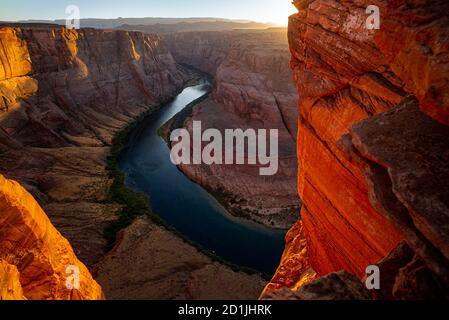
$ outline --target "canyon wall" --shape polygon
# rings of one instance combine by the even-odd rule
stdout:
[[[299,194],[303,202],[302,221],[290,232],[283,260],[276,275],[264,293],[271,294],[280,288],[289,288],[297,291],[312,279],[343,269],[363,278],[368,265],[378,264],[381,270],[382,290],[374,293],[374,297],[381,299],[447,298],[449,269],[448,254],[449,238],[449,174],[448,105],[448,54],[448,1],[345,1],[317,0],[313,1],[294,1],[299,13],[290,17],[289,40],[292,57],[291,64],[300,98],[299,109],[298,156],[299,160]],[[381,30],[368,30],[366,8],[373,4],[381,9]],[[326,287],[326,279],[322,282],[321,289]]]
[[[103,256],[106,241],[103,237],[103,228],[114,221],[120,206],[104,202],[111,181],[105,169],[110,144],[114,135],[139,115],[165,102],[182,87],[187,77],[176,65],[172,57],[162,43],[160,37],[121,31],[107,31],[86,29],[74,31],[60,27],[26,27],[20,28],[5,27],[0,29],[0,67],[0,172],[10,178],[17,180],[38,199],[56,226],[71,242],[80,258],[91,267]]]
[[[110,144],[114,135],[140,114],[166,101],[182,87],[187,77],[178,67],[157,36],[115,31],[85,30],[73,31],[60,27],[23,27],[19,28],[3,27],[0,32],[0,172],[9,178],[19,181],[42,205],[53,223],[72,244],[78,257],[91,268],[105,255],[106,241],[103,236],[104,228],[116,220],[121,205],[105,201],[111,181],[105,169]],[[0,236],[2,260],[17,266],[24,297],[31,299],[94,299],[100,297],[101,290],[84,266],[76,258],[69,243],[53,228],[45,214],[32,197],[17,185],[2,178],[2,199],[0,213],[2,231]],[[70,264],[79,265],[82,270],[82,291],[64,290],[65,268]],[[19,289],[12,290],[20,295]]]
[[[215,76],[217,70],[226,58],[230,49],[232,42],[232,37],[233,33],[223,31],[221,32],[183,32],[164,35],[164,39],[170,52],[176,61],[189,65],[213,76]]]
[[[204,186],[217,196],[232,214],[251,219],[271,227],[282,228],[289,228],[297,218],[300,204],[297,198],[296,189],[297,162],[295,145],[297,122],[297,95],[289,67],[290,56],[285,29],[270,29],[266,30],[223,32],[181,33],[163,36],[177,62],[190,65],[214,77],[213,91],[209,98],[194,108],[191,115],[184,121],[184,127],[192,131],[193,121],[201,121],[203,130],[214,128],[224,133],[224,129],[279,129],[279,171],[273,176],[260,176],[259,171],[260,165],[180,165],[181,169],[194,181]]]
[[[0,283],[0,300],[14,300],[23,298],[33,300],[93,300],[102,299],[103,295],[101,288],[93,279],[86,267],[78,260],[69,243],[53,226],[44,212],[31,195],[17,183],[6,179],[0,175]],[[69,290],[66,284],[72,272],[67,273],[67,267],[76,267],[79,271],[80,290]]]

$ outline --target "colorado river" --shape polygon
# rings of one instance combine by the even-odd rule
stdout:
[[[269,274],[273,274],[280,261],[284,245],[285,232],[278,230],[273,230],[249,221],[231,216],[213,197],[200,186],[188,179],[170,160],[170,149],[157,132],[160,127],[190,103],[208,92],[209,88],[208,83],[186,88],[171,102],[145,119],[131,134],[126,148],[119,158],[119,167],[126,175],[126,185],[136,191],[143,192],[149,197],[153,211],[169,225],[173,227],[189,239],[199,244],[205,249],[234,264],[248,267]]]

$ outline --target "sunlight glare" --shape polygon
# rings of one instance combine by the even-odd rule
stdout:
[[[292,3],[292,0],[279,0],[279,2],[276,6],[276,12],[273,12],[273,18],[272,22],[276,23],[283,26],[287,26],[288,24],[288,17],[293,14],[298,12]]]

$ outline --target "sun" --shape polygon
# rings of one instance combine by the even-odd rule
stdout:
[[[288,24],[288,17],[293,14],[298,12],[297,10],[292,3],[292,0],[278,0],[276,4],[276,6],[272,13],[273,15],[273,22],[283,26],[287,26]]]

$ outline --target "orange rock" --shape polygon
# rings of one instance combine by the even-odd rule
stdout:
[[[414,1],[412,5],[408,5],[403,1],[390,1],[388,6],[382,11],[382,27],[376,35],[375,40],[377,45],[394,72],[404,81],[407,91],[411,91],[421,102],[420,106],[421,110],[445,125],[449,125],[449,84],[447,77],[449,70],[448,55],[449,49],[448,32],[449,18],[447,12],[449,12],[449,2],[445,0],[429,0],[425,1]]]
[[[0,300],[21,300],[25,299],[23,295],[23,291],[20,282],[20,275],[18,271],[16,266],[8,264],[8,263],[0,259]]]
[[[23,291],[23,296],[31,300],[51,300],[55,299],[62,300],[94,300],[103,298],[102,290],[92,277],[87,269],[77,258],[67,240],[54,228],[45,213],[31,195],[17,183],[0,176],[0,224],[1,228],[0,237],[0,259],[17,268],[15,269],[10,266],[2,267],[11,277],[8,281],[6,288],[9,292],[8,285],[12,284],[15,297],[20,294],[20,289],[14,277],[20,274],[20,281]],[[71,274],[67,273],[67,268],[71,266],[80,270],[80,290],[69,290],[66,284]]]
[[[440,286],[448,285],[449,280],[447,232],[449,223],[447,195],[449,172],[447,165],[447,128],[443,124],[449,124],[447,79],[449,72],[447,61],[449,49],[447,41],[448,1],[378,1],[382,14],[382,25],[379,31],[369,30],[364,27],[367,16],[363,9],[372,3],[368,1],[349,1],[341,2],[323,1],[294,1],[299,13],[290,18],[289,37],[294,77],[300,97],[300,119],[298,139],[299,178],[298,187],[303,206],[301,217],[306,244],[296,245],[297,249],[307,246],[307,260],[319,277],[342,269],[363,278],[367,265],[375,264],[405,239],[424,264],[403,273],[402,286],[406,287],[404,297],[413,297],[417,293],[418,269],[438,280]],[[283,261],[295,255],[288,244]],[[302,273],[292,268],[289,278],[294,279]],[[280,269],[275,278],[288,274],[290,270]],[[299,237],[302,231],[293,228],[291,237]],[[292,289],[292,283],[284,282],[282,286]],[[405,100],[407,95],[414,95],[417,99]],[[424,113],[436,119],[439,123],[427,117]],[[410,283],[415,284],[411,287],[403,286]],[[433,288],[429,281],[428,288]]]
[[[0,28],[0,43],[2,46],[3,50],[0,50],[0,81],[3,80],[26,75],[32,71],[31,61],[27,47],[26,42],[17,36],[17,30],[12,28]]]
[[[315,271],[311,268],[308,257],[307,241],[304,234],[303,222],[299,221],[289,232],[286,237],[286,247],[279,267],[275,275],[265,289],[261,296],[261,299],[265,299],[282,288],[290,288],[295,290],[313,281],[316,277]]]
[[[373,208],[368,195],[369,189],[363,171],[364,167],[352,153],[351,141],[346,138],[353,125],[376,114],[390,109],[400,102],[405,95],[401,81],[385,68],[382,56],[374,42],[374,32],[365,28],[365,12],[351,2],[339,3],[332,1],[309,2],[305,1],[295,1],[300,13],[290,18],[289,37],[294,77],[300,97],[299,108],[300,118],[298,137],[299,176],[298,183],[299,195],[303,202],[302,221],[306,242],[307,252],[304,258],[319,277],[343,269],[364,278],[366,266],[375,263],[391,251],[403,237],[387,218]],[[288,244],[283,261],[293,257],[292,250]],[[294,271],[288,278],[297,279],[300,273]],[[275,279],[286,273],[279,269]],[[291,288],[296,284],[284,283],[282,285]],[[290,233],[297,233],[300,229],[293,229]],[[301,281],[295,287],[302,287]]]

